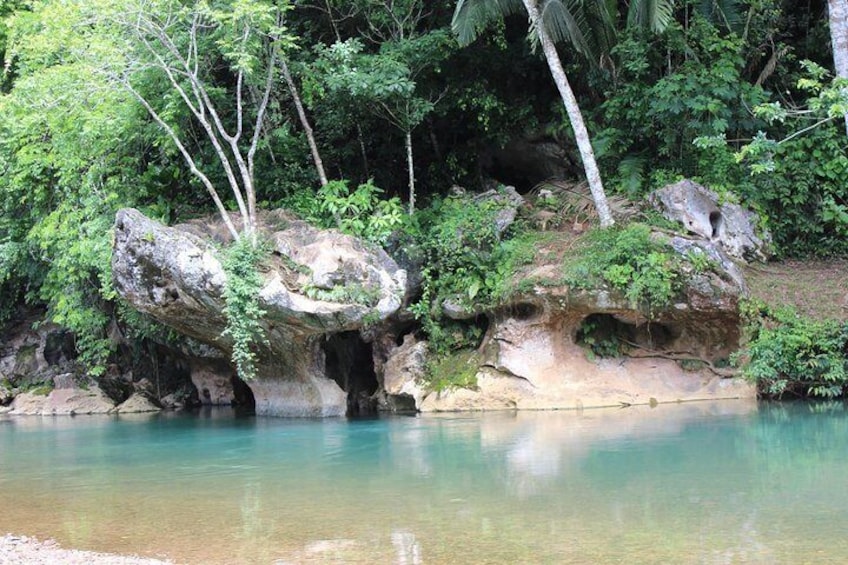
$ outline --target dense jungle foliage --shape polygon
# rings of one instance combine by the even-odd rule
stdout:
[[[119,304],[110,274],[111,227],[117,208],[132,206],[169,224],[226,209],[263,208],[284,206],[320,225],[339,228],[395,250],[401,247],[425,265],[422,298],[414,308],[426,331],[450,350],[452,330],[431,307],[432,299],[459,294],[467,303],[492,301],[502,294],[506,271],[527,258],[520,225],[501,238],[486,230],[489,208],[471,209],[451,191],[458,185],[472,193],[505,183],[527,194],[549,174],[516,159],[515,142],[556,146],[563,176],[579,180],[584,172],[572,130],[536,35],[529,41],[526,11],[473,11],[487,2],[465,2],[477,40],[461,47],[451,26],[457,2],[448,0],[4,0],[0,2],[0,51],[5,64],[0,83],[0,323],[24,304],[43,306],[51,319],[74,331],[81,360],[96,374],[115,352],[109,326],[126,328],[143,323]],[[607,192],[639,201],[650,191],[685,175],[757,210],[773,235],[778,256],[848,256],[848,170],[845,79],[835,79],[827,3],[822,0],[716,0],[559,2],[539,1],[583,115]],[[649,250],[630,269],[604,272],[624,286],[657,254]],[[231,272],[248,271],[253,257],[232,253]],[[234,299],[232,311],[250,310],[249,298]],[[250,281],[231,291],[236,298],[257,284]],[[230,329],[249,342],[250,325]]]

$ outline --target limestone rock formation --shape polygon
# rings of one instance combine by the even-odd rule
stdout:
[[[327,356],[335,353],[322,336],[353,331],[388,318],[401,306],[406,290],[406,275],[385,252],[358,239],[330,230],[320,230],[277,211],[260,217],[262,237],[269,241],[273,251],[263,274],[264,283],[260,293],[260,306],[266,313],[261,322],[267,342],[258,353],[258,378],[249,383],[259,414],[310,416],[342,415],[347,410],[346,395],[326,365]],[[212,221],[200,221],[168,228],[133,209],[125,209],[116,214],[113,271],[116,290],[134,307],[182,333],[229,353],[232,343],[221,335],[225,325],[223,291],[226,278],[212,241],[226,242],[226,232]]]
[[[723,202],[716,193],[690,180],[683,180],[658,190],[649,196],[649,202],[670,220],[680,222],[687,231],[711,241],[715,241],[728,253],[737,258],[748,260],[767,260],[769,253],[770,235],[757,228],[757,219],[754,213],[735,203]]]
[[[156,405],[146,397],[138,393],[135,393],[122,403],[115,408],[115,412],[122,414],[155,412],[162,411],[160,407]]]
[[[411,333],[404,337],[403,343],[392,351],[383,367],[383,388],[386,398],[386,409],[397,412],[414,411],[421,405],[427,391],[424,385],[427,355],[427,342],[417,341]]]
[[[11,405],[10,415],[71,415],[94,414],[106,414],[114,411],[115,405],[95,384],[86,389],[80,388],[56,388],[46,395],[29,392],[17,395]]]
[[[603,287],[583,291],[565,286],[540,285],[513,298],[510,303],[487,313],[489,327],[479,351],[480,359],[474,389],[457,388],[427,394],[417,405],[423,411],[483,410],[512,408],[523,409],[573,409],[726,398],[755,398],[755,388],[726,369],[729,355],[738,348],[739,333],[738,301],[747,292],[740,272],[714,242],[671,237],[668,243],[682,254],[698,251],[715,260],[715,271],[689,273],[688,284],[672,305],[649,316],[620,293]],[[622,355],[611,358],[595,357],[581,342],[606,343],[621,350]]]

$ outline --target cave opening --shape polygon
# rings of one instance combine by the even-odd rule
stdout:
[[[711,238],[714,239],[720,235],[723,219],[721,213],[717,211],[712,211],[709,216],[709,220],[711,227]]]
[[[322,345],[325,358],[325,368],[326,376],[334,380],[347,395],[346,416],[364,416],[376,414],[377,409],[376,401],[373,397],[378,388],[378,384],[374,366],[372,345],[364,341],[358,332],[350,331],[331,335],[326,338]]]
[[[238,415],[255,415],[255,398],[253,392],[244,380],[233,374],[231,378],[231,383],[233,391],[233,398],[232,405]]]
[[[636,324],[625,321],[611,314],[605,313],[596,313],[585,317],[578,327],[574,339],[575,343],[589,349],[596,355],[600,357],[617,357],[633,349],[638,349],[652,351],[659,351],[671,345],[680,334],[672,326],[651,321]]]

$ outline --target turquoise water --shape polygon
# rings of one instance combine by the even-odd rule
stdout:
[[[163,557],[185,563],[848,563],[848,488],[848,414],[842,405],[765,405],[730,401],[576,412],[538,412],[318,421],[236,418],[227,410],[135,417],[0,417],[0,532],[57,538],[64,546]]]

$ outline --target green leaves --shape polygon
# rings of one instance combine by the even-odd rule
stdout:
[[[625,227],[594,231],[589,234],[585,246],[578,251],[577,257],[564,265],[566,283],[577,288],[592,288],[603,282],[624,294],[634,307],[643,309],[650,316],[657,309],[667,306],[683,288],[684,278],[682,274],[683,259],[667,246],[653,241],[649,225],[634,223]]]
[[[321,222],[328,227],[334,225],[345,233],[356,236],[381,245],[385,243],[391,234],[401,226],[404,217],[401,201],[396,197],[389,199],[380,199],[383,190],[374,185],[372,181],[359,185],[356,190],[351,193],[346,180],[330,182],[319,190],[317,197],[318,210]]]
[[[260,321],[265,314],[259,303],[259,293],[262,287],[262,278],[256,268],[268,252],[260,245],[255,245],[245,237],[229,246],[223,253],[222,265],[227,276],[224,292],[225,305],[224,312],[228,324],[221,336],[232,339],[232,350],[231,359],[236,366],[240,377],[244,380],[250,380],[256,376],[256,347],[265,343],[265,338]]]
[[[786,394],[831,398],[843,396],[848,384],[848,322],[823,321],[803,318],[790,308],[772,309],[760,303],[745,303],[742,312],[746,320],[746,331],[749,335],[749,341],[738,358],[746,360],[743,366],[743,374],[757,384],[762,394],[779,398]]]

